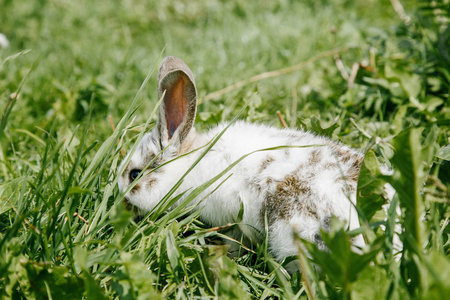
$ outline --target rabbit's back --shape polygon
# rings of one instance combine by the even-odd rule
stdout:
[[[348,221],[351,228],[359,227],[357,217],[351,203],[355,201],[357,179],[363,156],[350,148],[308,132],[270,127],[242,122],[237,122],[229,127],[202,162],[209,165],[199,169],[216,169],[217,173],[245,155],[251,153],[230,171],[231,176],[210,200],[212,212],[205,206],[204,216],[214,218],[219,210],[222,224],[228,213],[230,218],[238,213],[241,201],[243,203],[244,213],[243,223],[248,224],[255,230],[263,232],[266,219],[271,231],[280,231],[273,236],[284,237],[281,233],[292,234],[287,228],[294,228],[303,237],[320,243],[319,227],[328,227],[332,215]],[[210,140],[227,126],[223,124],[205,134],[206,139]],[[252,235],[249,231],[246,235]]]

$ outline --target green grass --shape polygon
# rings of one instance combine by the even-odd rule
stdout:
[[[24,1],[0,0],[0,32],[7,36],[11,47],[0,50],[0,294],[4,298],[58,299],[101,298],[134,299],[185,298],[250,299],[444,299],[450,291],[449,193],[450,187],[450,113],[449,0],[429,1],[401,1],[412,22],[406,26],[387,0],[287,1]],[[288,274],[267,252],[267,244],[256,245],[245,255],[237,259],[228,258],[221,238],[238,223],[212,229],[199,221],[188,205],[167,213],[162,210],[138,220],[123,207],[117,187],[118,165],[146,128],[154,125],[150,117],[158,102],[155,70],[165,55],[177,55],[190,65],[195,75],[201,103],[196,123],[199,130],[204,130],[222,121],[231,121],[251,99],[239,117],[249,121],[281,126],[276,111],[280,112],[291,127],[307,129],[333,138],[367,153],[359,180],[358,199],[361,228],[368,244],[361,255],[351,251],[349,237],[357,232],[346,232],[338,221],[322,236],[330,251],[324,252],[305,241],[298,241],[302,273]],[[403,211],[398,217],[393,207],[386,212],[381,207],[385,202],[382,187],[387,181],[398,191],[394,201]],[[404,245],[399,261],[393,256],[392,232],[396,223],[402,225],[401,239]],[[383,176],[379,171],[379,162],[394,167],[393,176]],[[242,81],[246,83],[212,98],[210,94]],[[355,62],[360,65],[352,85],[347,79]],[[271,78],[254,81],[250,78],[274,70]],[[292,72],[275,72],[309,61]],[[166,205],[178,197],[176,192],[163,200]],[[206,186],[188,192],[191,199]],[[339,49],[339,55],[329,55],[332,49]],[[110,124],[109,115],[115,124],[115,131]]]

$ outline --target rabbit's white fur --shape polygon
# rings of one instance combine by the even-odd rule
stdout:
[[[359,228],[359,223],[355,208],[357,179],[363,156],[354,150],[325,138],[307,132],[276,128],[239,121],[231,125],[213,147],[185,178],[178,190],[180,192],[199,186],[218,174],[244,155],[262,149],[281,146],[293,146],[267,151],[255,152],[241,161],[222,178],[232,175],[213,193],[200,203],[200,199],[212,192],[222,180],[217,182],[206,190],[191,203],[202,209],[200,219],[213,226],[221,226],[237,221],[242,202],[243,211],[241,231],[246,238],[255,241],[263,238],[266,219],[268,223],[268,240],[271,253],[278,259],[298,254],[298,250],[294,242],[294,233],[323,247],[320,237],[320,228],[327,228],[332,215],[347,221],[349,229]],[[196,111],[196,92],[193,76],[188,67],[178,58],[169,57],[162,63],[159,79],[160,97],[165,93],[157,127],[144,136],[136,151],[129,158],[129,162],[119,181],[119,188],[123,193],[133,180],[130,176],[132,170],[142,171],[156,156],[152,168],[205,145],[215,138],[228,125],[222,124],[206,133],[198,134],[192,126]],[[126,196],[126,201],[143,211],[151,211],[174,185],[204,150],[200,149],[178,158],[142,177]],[[354,243],[360,246],[364,244],[361,236],[354,238]]]

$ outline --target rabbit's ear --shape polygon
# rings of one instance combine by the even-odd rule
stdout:
[[[181,144],[187,136],[193,126],[196,114],[197,99],[197,95],[194,78],[192,72],[186,64],[180,59],[176,57],[170,56],[164,59],[159,70],[158,81],[158,92],[160,99],[164,93],[164,98],[160,107],[158,125],[160,135],[163,146],[168,142],[173,139]]]

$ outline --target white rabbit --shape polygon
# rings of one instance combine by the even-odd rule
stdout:
[[[299,253],[294,241],[294,233],[323,247],[319,228],[327,228],[333,215],[347,222],[349,229],[359,228],[359,222],[355,208],[357,179],[363,155],[341,144],[308,132],[262,126],[239,121],[231,125],[212,148],[184,179],[178,191],[182,192],[201,185],[221,172],[241,157],[256,150],[280,146],[292,146],[275,150],[256,152],[243,159],[222,178],[232,175],[216,191],[200,202],[202,198],[216,188],[220,180],[192,202],[201,210],[201,220],[213,226],[222,226],[236,221],[243,204],[242,223],[249,226],[239,226],[244,236],[251,241],[257,241],[264,237],[266,219],[267,221],[269,250],[279,260]],[[223,124],[202,134],[196,133],[193,125],[196,114],[197,96],[193,74],[187,65],[178,57],[166,57],[160,68],[158,79],[159,96],[164,98],[160,107],[158,125],[143,137],[135,152],[124,161],[129,161],[119,181],[121,193],[139,176],[137,183],[124,198],[126,202],[145,212],[152,210],[188,169],[204,150],[191,151],[207,144],[219,134],[228,124]],[[153,159],[150,169],[188,152],[192,153],[180,157],[144,176],[139,175]],[[360,235],[352,241],[359,246],[365,245]]]

